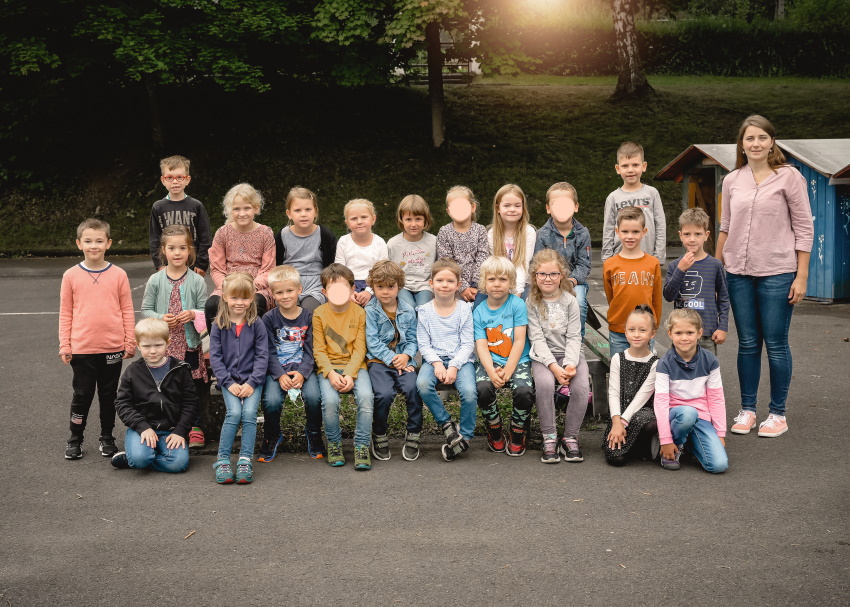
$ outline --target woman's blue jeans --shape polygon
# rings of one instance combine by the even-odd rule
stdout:
[[[128,463],[131,468],[138,469],[151,468],[158,471],[172,473],[180,473],[186,471],[189,465],[189,453],[187,448],[169,449],[166,444],[166,437],[173,433],[169,431],[156,431],[158,440],[155,448],[149,447],[141,442],[141,435],[132,429],[128,428],[125,434],[124,446]]]
[[[770,397],[769,412],[778,415],[785,415],[786,403],[792,372],[792,359],[788,339],[791,319],[794,306],[789,303],[788,294],[797,273],[787,273],[771,276],[757,277],[727,273],[727,281],[732,310],[739,341],[738,348],[737,365],[743,409],[756,412],[761,370],[762,346],[766,346],[770,379]]]
[[[728,456],[712,423],[698,417],[697,411],[693,406],[681,405],[670,409],[669,416],[673,442],[677,445],[686,445],[687,449],[694,455],[706,471],[717,474],[724,472],[728,469]]]
[[[371,442],[374,402],[372,387],[369,375],[366,369],[359,369],[354,383],[353,392],[357,408],[354,441],[355,446],[368,446]],[[336,443],[341,442],[341,433],[339,416],[340,394],[325,376],[317,373],[321,396],[321,405],[326,435],[328,443]]]
[[[251,396],[243,399],[235,396],[225,388],[222,393],[226,409],[226,415],[222,426],[219,445],[217,462],[230,461],[231,453],[240,422],[242,423],[242,434],[239,454],[239,458],[252,459],[256,441],[258,407],[262,396],[262,386],[257,386]]]
[[[433,292],[429,290],[424,290],[416,292],[412,292],[406,289],[400,289],[398,295],[398,299],[411,306],[415,310],[418,306],[426,304],[434,298]]]
[[[461,403],[460,409],[459,430],[461,435],[468,440],[473,439],[476,422],[477,412],[477,394],[474,365],[471,361],[463,365],[459,370],[454,384],[459,394]],[[423,401],[431,413],[439,427],[451,419],[442,400],[436,390],[436,386],[439,382],[435,374],[433,365],[424,361],[417,378],[416,384]],[[442,361],[446,366],[450,359],[446,356]]]

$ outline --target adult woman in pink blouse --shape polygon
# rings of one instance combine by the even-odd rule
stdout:
[[[762,345],[766,346],[770,378],[769,416],[759,425],[758,436],[775,437],[787,432],[786,403],[792,371],[792,361],[788,338],[793,306],[805,296],[810,254],[813,241],[813,222],[805,179],[795,168],[785,163],[785,157],[775,143],[775,130],[767,119],[754,114],[744,121],[738,133],[736,170],[725,177],[722,187],[722,217],[717,246],[718,258],[726,268],[729,293],[739,341],[737,364],[742,403],[742,407],[731,429],[731,433],[748,434],[756,422],[756,406],[761,369]]]

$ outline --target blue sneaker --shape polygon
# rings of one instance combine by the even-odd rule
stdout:
[[[235,477],[235,482],[238,484],[248,484],[253,482],[252,464],[251,464],[250,460],[243,459],[239,459],[237,463]]]
[[[215,476],[216,482],[220,484],[230,484],[234,482],[234,474],[230,462],[223,462],[214,464]]]
[[[328,453],[323,440],[321,432],[310,432],[305,429],[305,434],[309,456],[314,459],[322,459],[326,458]]]
[[[279,434],[276,440],[264,439],[259,451],[258,458],[259,462],[269,463],[275,459],[279,447],[282,443],[283,438],[282,434]]]

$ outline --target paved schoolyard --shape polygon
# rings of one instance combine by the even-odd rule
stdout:
[[[651,463],[635,463],[618,470],[603,462],[600,431],[582,433],[585,463],[544,466],[534,450],[517,459],[486,452],[483,439],[476,439],[468,456],[450,464],[441,461],[436,443],[426,444],[419,462],[405,462],[397,455],[366,473],[330,468],[301,454],[285,454],[269,465],[256,464],[254,485],[218,487],[212,480],[212,456],[195,457],[188,473],[177,476],[112,469],[90,435],[82,461],[64,461],[71,373],[57,358],[57,310],[60,275],[74,260],[0,260],[5,295],[0,301],[3,465],[0,480],[0,606],[177,604],[190,605],[548,605],[846,605],[850,591],[850,547],[847,439],[850,385],[850,306],[803,303],[791,324],[795,371],[789,402],[790,433],[778,439],[732,436],[728,440],[731,468],[725,475],[709,476],[688,459],[681,472],[670,473]],[[737,411],[734,331],[720,353],[730,421]],[[112,259],[129,272],[137,310],[151,262],[141,257]],[[591,298],[601,297],[597,283]]]

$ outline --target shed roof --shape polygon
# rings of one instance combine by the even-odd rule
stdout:
[[[809,139],[787,140],[776,140],[781,149],[827,177],[843,178],[850,177],[850,139]]]
[[[735,150],[735,144],[693,144],[659,171],[655,178],[661,180],[673,180],[680,182],[686,169],[690,168],[699,162],[710,164],[720,165],[728,172],[734,170],[736,161]],[[709,162],[705,162],[706,158]]]

